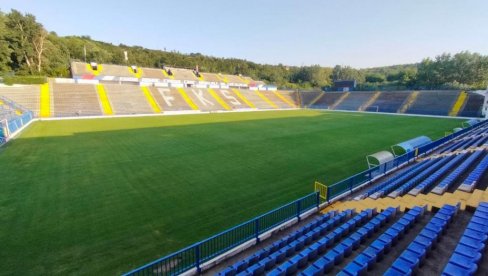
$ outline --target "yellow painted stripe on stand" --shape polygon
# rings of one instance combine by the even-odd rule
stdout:
[[[103,84],[97,84],[97,86],[96,86],[99,97],[102,107],[104,115],[113,115],[113,111],[111,105],[104,87]]]
[[[264,93],[263,95],[260,91],[256,90],[257,95],[260,97],[270,105],[274,108],[278,108],[278,106],[264,95]]]
[[[238,76],[239,79],[245,83],[248,84],[250,83],[250,81],[241,77],[242,76]]]
[[[49,83],[45,83],[40,86],[40,117],[50,117],[51,115],[51,103],[50,90]]]
[[[103,70],[103,66],[100,64],[97,65],[97,70],[93,70],[90,64],[86,64],[87,71],[92,73],[93,75],[98,76],[101,72]]]
[[[141,89],[146,98],[146,99],[151,107],[153,109],[154,113],[161,113],[161,109],[155,100],[148,88],[149,87],[143,86],[142,85]]]
[[[161,70],[164,76],[171,79],[174,79],[174,76],[172,76],[168,75],[168,74],[165,70]]]
[[[198,106],[195,104],[187,94],[183,88],[177,88],[177,89],[187,104],[194,110],[199,110]]]
[[[467,93],[465,91],[461,91],[457,99],[450,112],[449,111],[449,116],[457,116],[460,110],[464,104],[467,97]]]
[[[135,77],[137,78],[141,78],[142,76],[142,68],[138,67],[137,68],[137,73],[133,71],[132,67],[128,67],[129,72]]]
[[[238,89],[232,88],[231,90],[244,102],[250,107],[252,108],[256,108],[254,104],[251,102],[242,94],[240,92]]]
[[[213,89],[209,88],[208,87],[208,91],[211,95],[223,108],[227,110],[231,110],[233,108],[230,108],[227,104]]]
[[[281,100],[287,104],[291,107],[294,108],[296,107],[296,105],[290,101],[290,100],[286,98],[278,92],[277,91],[273,91],[274,94]]]

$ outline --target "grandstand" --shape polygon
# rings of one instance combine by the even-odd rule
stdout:
[[[484,121],[456,134],[425,145],[420,151],[411,152],[392,161],[397,167],[384,172],[371,181],[358,182],[333,197],[334,187],[326,189],[324,207],[319,213],[313,214],[320,208],[308,196],[238,227],[244,227],[248,224],[265,230],[247,237],[235,228],[197,244],[202,260],[192,265],[184,250],[130,272],[125,275],[144,275],[148,273],[166,274],[181,273],[196,267],[198,272],[213,275],[322,275],[326,274],[349,275],[413,275],[483,275],[488,273],[485,250],[488,231],[488,189],[488,123]],[[270,225],[268,219],[285,210],[292,206],[291,220]],[[355,177],[383,171],[387,166],[383,164]],[[217,245],[237,234],[237,242],[231,246]],[[226,248],[212,254],[214,246]],[[174,263],[175,256],[184,266]],[[354,181],[345,180],[350,186]]]
[[[193,272],[227,275],[319,275],[326,273],[345,275],[358,275],[364,273],[395,275],[399,273],[441,274],[452,275],[460,271],[488,271],[482,264],[480,256],[472,252],[460,264],[456,246],[471,246],[459,240],[464,229],[471,234],[468,221],[482,214],[487,200],[488,124],[474,119],[440,140],[417,145],[399,155],[393,160],[330,186],[319,186],[318,191],[220,234],[132,271],[127,274],[175,274]],[[481,117],[485,99],[483,95],[474,92],[454,91],[391,91],[305,92],[277,90],[245,77],[210,73],[195,74],[192,70],[168,67],[164,69],[132,67],[102,64],[95,69],[90,65],[76,62],[72,64],[73,79],[52,79],[44,85],[0,87],[0,120],[2,124],[2,143],[36,117],[45,118],[164,114],[261,110],[282,110],[299,108],[434,115],[455,117],[460,116]],[[425,239],[426,233],[445,236],[446,244],[437,244],[442,251],[454,254],[440,258],[425,257],[435,247]],[[447,223],[455,227],[455,231],[446,233]]]

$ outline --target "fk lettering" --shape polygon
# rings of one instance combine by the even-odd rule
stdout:
[[[193,93],[203,105],[208,106],[208,105],[213,106],[214,104],[213,102],[207,99],[203,96],[203,91],[199,89],[197,90],[193,89],[191,90]]]
[[[234,97],[229,94],[229,91],[225,90],[221,90],[222,95],[226,98],[229,99],[231,104],[236,105],[241,105],[241,103]]]
[[[160,93],[162,97],[166,104],[170,107],[172,106],[172,102],[174,101],[174,97],[170,95],[170,89],[164,88],[158,88],[158,90]]]

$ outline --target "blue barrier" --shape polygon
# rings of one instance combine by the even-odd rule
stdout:
[[[291,219],[296,219],[300,220],[300,215],[314,208],[318,209],[320,201],[318,194],[314,192],[306,196],[250,220],[183,249],[124,274],[125,275],[176,275],[195,268],[199,271],[201,264],[227,251],[248,241],[253,240],[260,243],[259,235]]]
[[[319,193],[313,193],[299,199],[218,234],[202,241],[197,243],[124,274],[124,276],[135,275],[177,275],[194,268],[200,271],[201,264],[233,248],[253,239],[259,243],[259,235],[291,219],[297,218],[300,221],[300,215],[314,208],[318,208],[320,203]],[[415,157],[431,152],[441,145],[455,138],[462,136],[472,129],[484,124],[488,123],[488,119],[420,147],[416,151],[408,152],[386,163],[359,173],[336,183],[328,187],[327,192],[327,202],[341,195],[348,193],[352,193],[353,189],[370,181],[376,176],[383,174],[392,169],[415,161]]]

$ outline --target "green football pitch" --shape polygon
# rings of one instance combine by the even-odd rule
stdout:
[[[366,169],[365,155],[387,149],[393,144],[421,135],[426,135],[436,140],[460,124],[461,120],[370,114],[310,111],[281,111],[78,120],[42,121],[33,123],[19,137],[0,149],[0,275],[49,275],[54,274],[113,275],[125,272],[311,192],[314,180],[320,180],[329,184]]]

